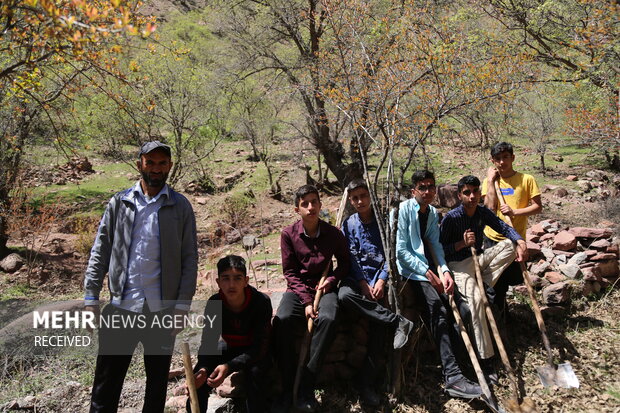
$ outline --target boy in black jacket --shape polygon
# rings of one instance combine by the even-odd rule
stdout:
[[[222,355],[208,355],[205,349],[217,339],[209,329],[204,329],[199,350],[198,361],[194,369],[200,409],[202,413],[207,412],[208,400],[211,389],[219,386],[227,376],[236,371],[243,370],[245,374],[247,399],[246,404],[248,413],[266,411],[264,392],[261,386],[268,364],[268,353],[271,324],[272,308],[269,297],[248,285],[249,279],[246,272],[245,259],[235,255],[228,255],[217,262],[218,277],[216,281],[221,290],[208,300],[222,300],[222,339],[218,344],[222,351]],[[186,409],[190,412],[190,402],[188,398]]]

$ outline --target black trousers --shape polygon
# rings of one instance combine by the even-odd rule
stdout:
[[[247,367],[243,371],[244,383],[244,387],[246,394],[246,413],[263,413],[267,411],[264,385],[266,373],[269,371],[270,364],[267,358],[258,363]],[[220,348],[223,353],[219,356],[209,356],[205,367],[208,376],[219,364],[224,364],[246,351],[246,347],[234,348],[228,348],[225,342],[220,341]],[[198,400],[201,413],[206,413],[208,408],[208,399],[213,389],[205,382],[201,387],[197,389]],[[191,405],[189,397],[186,406],[187,413],[191,413]],[[197,365],[194,369],[196,373],[201,367]]]
[[[413,292],[415,301],[422,303],[421,308],[421,315],[425,324],[430,331],[436,345],[437,345],[442,365],[444,378],[447,378],[462,373],[457,361],[457,355],[459,360],[465,352],[463,343],[451,310],[448,301],[448,297],[444,294],[439,294],[429,282],[410,280],[404,280],[409,284]],[[466,326],[471,317],[469,309],[467,305],[461,298],[455,286],[454,298],[461,316]]]
[[[292,392],[297,364],[297,355],[295,349],[295,344],[299,331],[305,331],[307,324],[304,307],[295,293],[285,291],[273,321],[276,356],[282,380],[284,393]],[[315,321],[313,333],[309,351],[309,360],[306,367],[313,375],[317,374],[326,352],[335,337],[336,331],[336,319],[338,311],[338,298],[337,291],[331,291],[323,296],[319,303],[318,317]]]
[[[145,397],[142,412],[147,413],[155,413],[164,411],[167,390],[168,374],[174,346],[175,337],[171,335],[172,330],[163,326],[154,325],[153,320],[171,313],[170,309],[151,313],[145,303],[145,309],[142,314],[126,311],[109,304],[102,310],[102,318],[110,320],[119,317],[129,321],[133,320],[133,327],[124,327],[117,325],[101,326],[99,330],[99,352],[96,366],[91,398],[90,413],[116,413],[125,377],[137,344],[141,342],[144,348],[144,360],[146,376]],[[138,328],[140,324],[139,320],[143,320],[146,328]]]
[[[377,376],[377,370],[378,360],[380,356],[386,353],[386,338],[389,333],[393,336],[395,330],[398,326],[398,316],[378,302],[373,300],[368,299],[362,295],[358,282],[352,279],[348,278],[341,282],[338,295],[339,304],[344,310],[359,315],[368,319],[370,326],[367,347],[367,356],[361,372],[360,383],[363,386],[369,386],[374,387]]]

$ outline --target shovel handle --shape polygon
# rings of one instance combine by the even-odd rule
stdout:
[[[500,354],[500,357],[508,374],[510,381],[514,399],[518,402],[519,398],[519,391],[516,376],[512,367],[499,332],[494,316],[487,299],[482,274],[475,247],[470,247],[475,269],[477,283],[486,314],[488,322],[491,328],[493,335],[495,341]]]
[[[547,361],[549,365],[555,367],[553,356],[548,337],[544,320],[532,285],[529,277],[529,273],[524,262],[520,262],[520,265],[523,275],[524,282],[527,288],[534,313],[542,338],[547,354]],[[494,184],[496,193],[500,203],[502,206],[506,204],[504,197],[499,187],[499,182],[495,180]],[[506,216],[508,223],[511,227],[514,227],[512,220],[510,216]]]

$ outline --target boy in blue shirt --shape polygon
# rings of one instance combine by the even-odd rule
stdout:
[[[427,170],[419,170],[412,175],[412,198],[400,204],[398,222],[397,243],[396,247],[398,270],[412,290],[415,300],[422,303],[422,317],[438,348],[443,370],[445,390],[451,397],[476,398],[482,394],[480,386],[463,375],[455,355],[455,349],[459,344],[459,337],[444,302],[446,294],[454,295],[454,282],[445,261],[442,247],[439,241],[439,217],[437,211],[431,204],[436,194],[435,178],[433,173]],[[436,265],[440,266],[444,276],[443,282],[435,272]],[[461,306],[461,302],[456,300],[462,314],[468,311]],[[434,262],[435,255],[438,262]]]
[[[393,349],[402,348],[406,343],[414,324],[400,315],[396,315],[382,305],[385,287],[388,276],[388,265],[385,258],[379,228],[372,209],[369,190],[364,180],[356,179],[347,186],[350,204],[358,211],[344,222],[342,228],[349,245],[351,257],[351,269],[347,278],[341,281],[338,297],[340,304],[344,309],[366,317],[370,323],[366,360],[361,374],[360,393],[360,400],[370,406],[379,406],[380,398],[376,390],[377,384],[376,357],[384,352],[384,340],[387,328],[394,331]]]

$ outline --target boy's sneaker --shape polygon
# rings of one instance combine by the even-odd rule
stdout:
[[[480,364],[484,375],[489,385],[497,386],[499,383],[499,379],[498,374],[495,368],[495,363],[494,358],[484,359],[480,360]]]
[[[480,387],[477,383],[473,382],[465,377],[461,374],[457,374],[457,375],[447,378],[445,384],[445,391],[452,397],[456,397],[468,399],[478,398],[482,395],[482,391]]]
[[[370,407],[375,407],[380,405],[381,399],[379,395],[372,387],[368,386],[364,386],[359,392],[360,401],[364,404]]]
[[[314,395],[314,390],[306,391],[301,391],[301,388],[299,393],[298,398],[295,402],[295,407],[298,411],[302,412],[309,413],[315,412],[318,408],[319,404]]]
[[[414,323],[407,319],[401,315],[398,315],[398,326],[395,332],[393,346],[394,349],[399,349],[403,347],[407,343],[410,334],[414,327]]]

